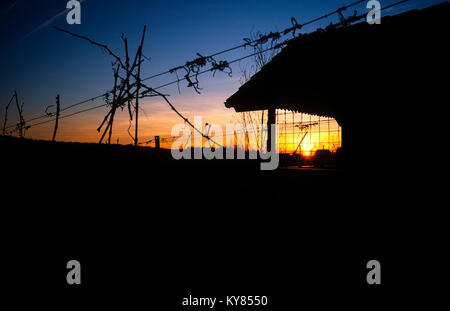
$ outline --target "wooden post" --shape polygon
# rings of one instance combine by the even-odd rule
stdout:
[[[117,84],[119,69],[120,69],[119,64],[114,72],[114,80],[113,97],[113,101],[112,105],[113,105],[111,112],[110,120],[109,125],[109,129],[108,144],[111,144],[111,142],[113,123],[114,119],[117,106],[118,106],[116,102],[117,98],[116,91],[117,93]]]
[[[259,132],[257,133],[261,135],[261,137],[258,136],[258,151],[259,153],[262,152],[263,144],[264,135],[264,131],[262,127],[261,131],[257,131]],[[264,123],[264,116],[265,110],[262,110],[261,123],[261,127]]]
[[[268,126],[267,145],[267,149],[266,147],[267,152],[271,152],[273,146],[271,145],[272,137],[272,135],[275,133],[272,133],[272,129],[271,125],[274,124],[276,124],[276,109],[274,108],[269,108],[268,111],[267,128]]]
[[[54,143],[55,141],[58,128],[59,119],[60,111],[60,98],[59,93],[56,98],[56,116],[54,130],[52,140]]]
[[[7,117],[9,106],[10,105],[7,105],[5,111],[5,117],[2,131],[3,135],[4,137],[5,135],[7,121]]]
[[[108,139],[108,143],[107,143],[108,145],[111,144],[112,130],[113,126],[113,122],[115,115],[116,109],[115,106],[112,110],[111,117],[110,116],[109,130]]]
[[[160,136],[155,136],[155,149],[160,149]]]
[[[23,118],[22,111],[23,113],[23,104],[22,102],[22,106],[19,106],[18,96],[16,90],[14,93],[16,104],[18,110],[19,116],[19,137],[23,138],[23,128],[25,124],[25,122]]]
[[[138,63],[137,80],[137,84],[136,89],[137,87],[136,98],[136,105],[135,110],[136,114],[135,127],[135,146],[139,145],[138,144],[138,124],[139,104],[139,98],[140,82],[141,84],[140,78],[140,74],[142,58],[142,52],[143,46],[146,30],[146,26],[144,26],[141,42],[138,53]]]
[[[14,99],[16,95],[17,94],[13,94],[13,95],[10,100],[8,104],[5,109],[5,117],[2,132],[4,137],[6,133],[6,126],[8,119],[7,120],[8,110],[11,103]]]
[[[110,144],[111,140],[112,132],[112,128],[115,114],[117,107],[117,102],[116,104],[117,96],[117,82],[119,69],[119,65],[117,65],[117,69],[114,69],[114,85],[112,93],[113,93],[113,99],[111,103],[111,108],[107,115],[105,117],[103,121],[97,131],[100,131],[105,123],[108,121],[107,125],[99,141],[99,144],[101,144],[106,134],[109,132],[108,140],[108,144]]]

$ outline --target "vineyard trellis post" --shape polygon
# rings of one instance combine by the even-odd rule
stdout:
[[[154,137],[155,141],[155,149],[160,149],[160,136],[156,136]]]
[[[23,138],[24,131],[25,121],[23,117],[23,109],[24,103],[21,104],[23,105],[19,105],[18,95],[16,90],[14,93],[16,105],[18,110],[19,116],[19,123],[17,124],[19,132],[19,137],[22,138]]]
[[[55,141],[58,128],[59,119],[60,113],[60,95],[58,94],[56,98],[56,114],[54,130],[52,140],[54,143]]]
[[[125,62],[105,45],[92,40],[87,37],[81,36],[59,28],[53,27],[57,30],[87,41],[94,45],[98,46],[109,53],[115,60],[113,63],[113,68],[117,63],[117,67],[113,69],[114,73],[114,86],[113,90],[105,94],[105,100],[107,105],[111,107],[109,111],[96,131],[100,132],[105,124],[106,126],[99,141],[100,144],[109,132],[107,143],[110,144],[112,137],[112,129],[115,115],[118,108],[124,108],[127,103],[130,117],[130,125],[133,117],[131,109],[131,105],[133,98],[135,101],[134,109],[135,117],[135,136],[132,138],[135,145],[138,145],[138,121],[139,99],[145,97],[146,93],[152,92],[153,94],[148,96],[162,96],[143,84],[140,78],[143,52],[143,47],[146,31],[146,26],[144,26],[141,42],[139,46],[132,65],[130,67],[130,61],[128,51],[128,42],[122,33],[122,39],[124,43],[126,56]],[[118,74],[121,69],[125,72],[125,78]],[[111,101],[108,99],[110,94],[114,95]],[[140,88],[144,88],[147,90],[140,93]],[[135,79],[133,83],[129,82],[131,78]]]
[[[16,93],[14,93],[10,100],[5,109],[5,118],[4,120],[2,132],[3,136],[7,135],[6,134],[6,125],[8,120],[7,115],[8,117],[8,112],[10,104],[11,104],[14,99],[16,95]]]
[[[139,104],[139,93],[141,81],[140,78],[141,69],[142,55],[143,45],[145,37],[146,30],[146,26],[144,26],[144,29],[142,35],[141,43],[138,50],[138,66],[136,80],[137,86],[136,99],[135,106],[136,104],[135,111],[135,119],[136,117],[135,124],[135,146],[138,146],[138,124]]]
[[[54,29],[87,41],[92,44],[100,47],[116,60],[114,64],[118,64],[115,72],[121,69],[125,71],[126,77],[116,76],[121,79],[117,97],[116,92],[118,88],[116,77],[115,80],[115,87],[113,91],[105,93],[106,103],[112,107],[97,130],[100,131],[105,123],[108,121],[107,126],[103,133],[99,143],[101,143],[104,137],[112,125],[114,114],[117,108],[123,108],[125,103],[128,103],[128,107],[130,114],[130,121],[132,121],[131,104],[131,99],[135,98],[135,103],[134,110],[136,115],[135,132],[135,137],[132,137],[136,146],[138,143],[138,104],[140,98],[158,96],[164,99],[164,100],[176,114],[182,118],[185,122],[204,137],[219,146],[223,146],[214,141],[207,135],[197,128],[174,107],[167,98],[168,95],[163,94],[144,84],[140,78],[140,69],[143,53],[142,54],[144,40],[146,31],[146,26],[144,26],[141,42],[136,54],[133,64],[130,67],[127,57],[125,64],[120,57],[113,52],[105,45],[92,40],[88,38],[54,26]],[[217,65],[213,68],[208,70],[223,70],[228,67],[223,64],[219,66]],[[115,94],[112,102],[109,102],[108,98],[111,93]],[[127,40],[122,36],[127,51]],[[134,83],[130,84],[130,78],[134,78]],[[133,72],[138,65],[137,73]],[[146,89],[141,92],[141,88]],[[130,92],[133,87],[134,91]],[[128,55],[128,50],[125,54]],[[196,75],[200,74],[197,71]],[[195,63],[200,61],[198,59]]]

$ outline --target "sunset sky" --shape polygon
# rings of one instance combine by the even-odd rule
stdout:
[[[85,0],[81,5],[81,25],[67,25],[65,11],[67,1],[17,0],[13,1],[2,1],[0,5],[0,44],[1,48],[0,67],[0,118],[3,125],[4,109],[14,91],[18,92],[20,101],[25,103],[24,109],[25,119],[43,114],[46,107],[55,103],[56,94],[60,94],[62,107],[99,95],[112,88],[113,80],[111,58],[99,48],[54,30],[53,25],[84,35],[106,44],[119,55],[123,55],[123,47],[120,37],[123,32],[128,39],[130,50],[135,50],[138,45],[143,26],[147,24],[148,30],[144,46],[144,54],[152,60],[143,64],[142,77],[162,72],[196,58],[196,52],[206,55],[243,43],[242,39],[257,31],[264,33],[281,30],[290,26],[290,18],[295,17],[300,24],[355,1],[349,0],[326,0],[322,1],[306,0],[263,0],[191,1],[91,0]],[[240,87],[241,69],[251,66],[251,60],[234,65],[232,78],[223,73],[207,74],[200,77],[201,95],[196,94],[192,88],[186,88],[186,82],[180,83],[181,95],[175,85],[162,89],[164,93],[169,94],[174,105],[191,120],[196,115],[201,115],[205,122],[223,124],[237,121],[234,111],[224,107],[224,101]],[[161,99],[149,99],[143,101],[140,123],[140,140],[144,141],[155,135],[169,135],[173,124],[182,122]],[[108,108],[101,109],[62,120],[57,140],[90,142],[98,140],[99,136],[96,130]],[[118,114],[114,127],[113,141],[119,138],[121,143],[129,143],[127,112]],[[384,13],[391,15],[414,8],[418,8],[444,2],[441,0],[412,0]],[[50,139],[53,125],[51,124],[34,127],[27,133],[27,137]],[[231,60],[252,53],[248,49],[218,56],[216,60]],[[175,74],[170,74],[146,82],[154,87],[176,79]],[[335,16],[327,20],[304,28],[305,33],[339,20]],[[13,124],[17,117],[16,108],[11,106],[9,116],[9,124]],[[73,109],[69,113],[101,104],[99,100]],[[361,13],[368,11],[363,4],[355,7]],[[382,5],[388,5],[397,1],[381,1]],[[351,15],[353,8],[346,13]]]

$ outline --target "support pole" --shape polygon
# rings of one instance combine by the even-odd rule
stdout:
[[[116,103],[117,97],[117,89],[118,73],[120,68],[118,64],[116,71],[115,69],[114,74],[114,82],[113,95],[113,99],[111,113],[109,123],[109,129],[108,144],[111,144],[112,131],[115,114],[117,106],[117,101]],[[120,93],[119,95],[119,97],[122,92],[118,92]],[[128,68],[128,62],[127,64],[127,70]]]
[[[141,42],[138,53],[138,66],[136,83],[137,83],[136,101],[135,114],[136,112],[135,129],[135,146],[138,146],[138,124],[139,104],[139,93],[141,80],[140,79],[140,74],[142,58],[142,54],[143,46],[146,30],[146,26],[144,26]]]
[[[272,124],[276,124],[276,110],[275,108],[271,108],[269,109],[268,110],[268,116],[267,125],[268,129],[267,142],[267,152],[271,152],[272,151],[272,147],[271,143],[272,139],[272,135],[275,133],[272,133]]]
[[[16,93],[14,93],[5,109],[5,117],[3,125],[3,127],[2,132],[4,137],[6,133],[6,125],[8,120],[7,115],[8,117],[8,110],[11,103],[14,99],[16,95]]]
[[[23,130],[25,123],[24,119],[23,118],[23,104],[22,102],[22,106],[19,106],[18,96],[16,90],[14,93],[16,104],[18,110],[19,116],[19,137],[22,138],[23,136]]]
[[[160,136],[156,136],[154,137],[155,139],[155,149],[160,149]]]
[[[59,119],[60,113],[60,95],[58,94],[56,98],[56,116],[54,130],[52,140],[54,143],[55,141],[58,128]]]

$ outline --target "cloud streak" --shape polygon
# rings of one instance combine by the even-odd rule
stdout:
[[[33,35],[49,26],[62,16],[66,15],[71,9],[65,9],[54,16],[50,18],[41,24],[33,30],[20,39],[20,42],[22,42]],[[88,0],[79,0],[80,2],[81,3],[82,3]],[[18,0],[17,2],[18,2],[22,0]]]

